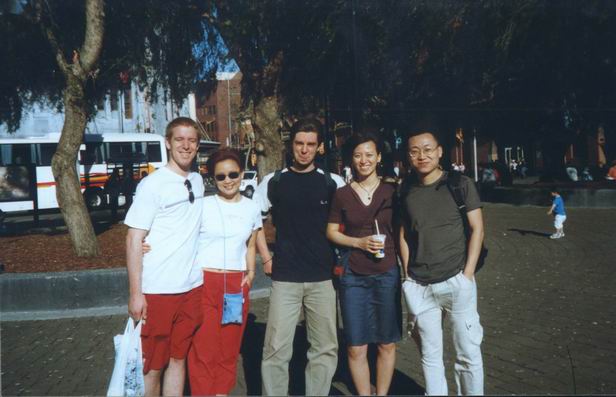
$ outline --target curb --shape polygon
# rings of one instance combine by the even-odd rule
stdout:
[[[96,316],[127,313],[126,305],[128,294],[127,272],[125,268],[78,271],[43,273],[5,273],[0,275],[0,316],[2,321],[30,320],[73,317]],[[263,274],[260,266],[256,266],[258,270],[251,293],[251,299],[257,299],[269,296],[270,279]]]
[[[0,321],[5,322],[31,321],[60,319],[71,318],[95,317],[104,316],[127,315],[127,305],[121,306],[107,307],[100,307],[84,309],[55,310],[41,311],[26,311],[4,312],[0,313]],[[255,300],[269,297],[270,293],[270,288],[262,288],[250,291],[250,299]]]

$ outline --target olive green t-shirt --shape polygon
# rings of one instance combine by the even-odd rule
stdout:
[[[418,281],[426,283],[434,283],[443,281],[455,275],[462,270],[465,264],[467,247],[462,218],[454,199],[446,184],[447,172],[444,172],[440,179],[429,185],[413,184],[406,195],[402,200],[402,210],[406,233],[406,239],[410,252],[409,264],[408,268],[410,277]],[[468,212],[481,207],[481,202],[473,181],[469,177],[461,176],[460,186]]]

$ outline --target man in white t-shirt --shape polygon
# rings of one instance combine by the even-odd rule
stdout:
[[[166,129],[166,145],[169,155],[168,164],[146,177],[139,183],[134,200],[125,218],[125,224],[129,227],[127,235],[127,263],[130,295],[128,305],[129,314],[135,321],[143,319],[142,334],[142,344],[146,395],[160,395],[161,376],[164,372],[162,390],[164,395],[183,395],[185,379],[185,362],[192,338],[201,321],[200,303],[202,279],[201,268],[194,266],[201,220],[201,201],[204,191],[203,181],[199,174],[189,170],[197,153],[200,139],[196,122],[189,118],[179,117],[170,122]],[[142,249],[143,239],[152,249],[144,255]]]

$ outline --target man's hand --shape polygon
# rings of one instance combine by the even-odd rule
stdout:
[[[464,272],[461,274],[469,280],[472,281],[474,280],[474,274],[467,274],[467,272]]]
[[[143,293],[139,293],[137,294],[131,294],[129,299],[128,308],[129,315],[133,320],[138,321],[142,319],[145,321],[147,317],[147,302],[145,297]]]

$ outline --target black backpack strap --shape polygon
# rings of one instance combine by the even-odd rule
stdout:
[[[330,200],[333,196],[338,188],[337,184],[332,177],[330,172],[328,171],[323,171],[325,176],[328,193],[328,196]]]
[[[466,217],[466,206],[463,194],[461,187],[461,181],[462,175],[458,172],[450,172],[447,176],[447,180],[446,185],[452,196],[458,208],[466,223],[467,220]]]
[[[471,235],[471,230],[467,215],[467,210],[461,186],[461,182],[462,174],[458,172],[450,172],[447,176],[447,180],[446,185],[452,196],[461,215],[465,235],[467,242]],[[475,272],[479,271],[483,266],[488,253],[488,251],[484,243],[482,245]]]
[[[282,170],[276,170],[273,176],[268,182],[267,197],[270,202],[274,207],[274,204],[277,200],[278,196],[277,193],[278,193],[277,189],[279,180],[281,176]]]
[[[462,219],[464,230],[465,235],[468,239],[470,235],[470,227],[467,216],[467,211],[465,202],[461,187],[461,181],[462,175],[458,172],[449,172],[446,181],[446,185],[448,189],[454,200]]]
[[[272,216],[272,222],[275,226],[276,215],[275,214],[279,197],[278,193],[278,189],[279,181],[283,170],[276,170],[272,178],[268,181],[267,190],[267,197],[271,205],[270,211]]]

